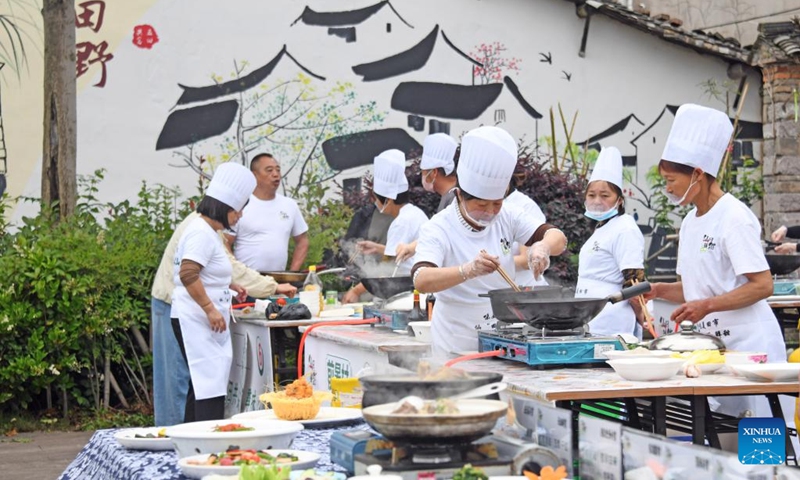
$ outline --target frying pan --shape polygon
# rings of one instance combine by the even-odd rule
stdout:
[[[515,314],[517,320],[525,323],[533,327],[559,331],[571,330],[579,328],[591,321],[605,306],[608,302],[615,303],[649,292],[651,288],[649,282],[643,282],[601,299],[583,298],[536,299],[516,300],[507,303],[508,308]]]
[[[434,399],[442,397],[448,397],[455,394],[465,392],[474,388],[488,384],[502,381],[504,375],[497,373],[488,373],[476,372],[467,374],[462,378],[455,378],[443,380],[423,380],[417,374],[395,375],[371,375],[358,378],[363,388],[362,406],[365,407],[399,401],[404,397],[412,395],[427,399]]]
[[[397,414],[392,412],[398,408],[399,404],[393,403],[370,406],[362,410],[363,417],[370,426],[389,440],[401,444],[424,445],[467,444],[488,434],[495,426],[497,419],[506,414],[508,407],[507,403],[497,400],[475,399],[462,399],[455,402],[459,412],[454,414]]]
[[[498,320],[506,322],[517,322],[518,318],[506,305],[507,303],[519,300],[553,298],[570,298],[574,297],[574,293],[568,288],[559,286],[537,286],[535,287],[523,287],[523,292],[517,292],[510,288],[492,290],[487,293],[479,294],[479,297],[490,298],[491,305],[494,317]]]
[[[388,299],[398,294],[413,291],[414,287],[413,282],[410,276],[402,277],[384,277],[362,278],[361,282],[368,292],[374,296],[381,299]]]
[[[767,253],[765,255],[772,274],[777,275],[786,275],[791,273],[800,268],[800,255],[796,254],[785,254]]]
[[[299,288],[302,287],[308,274],[308,271],[265,271],[263,272],[258,272],[262,275],[267,275],[272,277],[278,283],[288,283]],[[345,271],[345,268],[333,268],[324,270],[316,272],[320,275],[328,273],[337,273]]]

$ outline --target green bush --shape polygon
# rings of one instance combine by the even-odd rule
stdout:
[[[126,200],[117,204],[101,204],[94,199],[103,171],[80,180],[82,194],[75,216],[57,221],[52,206],[43,206],[35,218],[25,218],[14,233],[6,224],[0,243],[0,310],[0,411],[15,411],[43,406],[43,398],[55,388],[63,393],[57,397],[82,407],[100,408],[106,362],[125,395],[144,403],[150,403],[150,351],[138,339],[146,338],[150,319],[150,286],[161,256],[175,223],[187,213],[176,209],[178,193],[161,186],[152,188],[142,184],[136,205]],[[0,204],[0,217],[10,206],[7,196]]]

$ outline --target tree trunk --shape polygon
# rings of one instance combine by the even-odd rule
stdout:
[[[60,218],[67,217],[74,212],[77,198],[76,177],[76,41],[74,0],[43,0],[44,40],[44,134],[41,196],[44,205],[49,205],[57,201]]]

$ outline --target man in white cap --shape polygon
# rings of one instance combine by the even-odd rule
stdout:
[[[188,224],[179,241],[174,262],[175,266],[171,316],[173,329],[189,368],[190,378],[184,418],[185,422],[223,419],[225,399],[232,358],[232,346],[228,326],[233,290],[239,300],[244,300],[247,292],[240,286],[232,283],[232,266],[219,232],[235,225],[241,217],[243,210],[256,186],[256,179],[248,169],[231,162],[218,166],[204,197],[196,207],[200,216]]]
[[[489,299],[477,296],[490,290],[509,287],[500,274],[493,273],[501,266],[508,272],[514,272],[514,259],[510,245],[515,241],[531,247],[528,251],[528,264],[535,277],[541,276],[549,265],[549,256],[561,254],[566,246],[566,236],[554,227],[534,220],[524,212],[503,202],[508,193],[518,154],[516,142],[506,131],[494,126],[484,126],[470,131],[463,138],[458,168],[458,189],[456,200],[423,226],[420,233],[412,275],[416,288],[423,293],[437,293],[432,322],[433,350],[438,356],[478,350],[476,329],[490,328],[492,313]]]
[[[358,242],[357,246],[364,255],[379,255],[385,257],[396,257],[397,245],[414,241],[418,236],[421,225],[427,222],[428,218],[422,210],[409,203],[408,183],[405,173],[405,155],[399,150],[393,149],[382,152],[374,159],[373,192],[376,208],[382,213],[390,215],[394,218],[388,229],[386,246],[370,241],[364,241]],[[363,284],[359,283],[348,291],[343,298],[344,303],[358,302],[360,295],[366,292]],[[398,275],[407,276],[413,264],[413,257],[401,261],[395,260]]]
[[[297,203],[292,199],[277,193],[281,180],[281,171],[279,163],[271,154],[263,153],[255,156],[251,161],[250,168],[257,181],[257,187],[250,199],[239,224],[226,234],[227,242],[233,250],[235,257],[249,267],[260,272],[282,271],[287,268],[289,244],[290,237],[296,243],[288,270],[299,271],[305,260],[309,248],[308,227]]]
[[[575,296],[582,298],[604,298],[639,281],[644,281],[644,238],[634,219],[625,213],[625,199],[622,192],[623,178],[622,156],[617,148],[610,146],[603,148],[596,162],[585,193],[585,216],[595,221],[595,230],[580,250],[578,278]],[[634,302],[620,302],[615,304],[608,304],[589,324],[590,332],[595,335],[615,335],[621,333],[633,334],[641,339],[642,331],[636,320],[636,312],[641,310],[639,304]]]
[[[765,299],[773,293],[772,278],[762,250],[760,222],[748,207],[731,195],[722,191],[715,179],[733,133],[730,119],[723,112],[687,103],[678,109],[659,166],[659,171],[666,182],[666,196],[676,205],[695,205],[683,220],[680,228],[677,270],[682,280],[675,283],[655,283],[648,298],[661,298],[681,305],[670,314],[673,322],[692,321],[698,331],[719,337],[729,350],[767,352],[769,362],[782,362],[786,360],[785,344],[777,320]],[[767,402],[760,396],[757,403],[747,397],[725,397],[715,399],[722,405],[719,411],[736,416],[755,411],[756,416],[769,415]]]

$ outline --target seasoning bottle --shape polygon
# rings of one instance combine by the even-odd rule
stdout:
[[[423,312],[422,312],[420,304],[420,298],[419,291],[415,289],[413,292],[413,306],[411,311],[408,317],[408,322],[423,321],[427,318]]]
[[[430,292],[427,296],[426,302],[427,318],[429,321],[432,320],[433,310],[436,299],[434,294]]]
[[[319,297],[319,309],[320,311],[324,308],[323,285],[321,280],[316,272],[316,265],[309,265],[309,272],[304,282],[303,291],[309,292],[310,291],[317,292]]]

